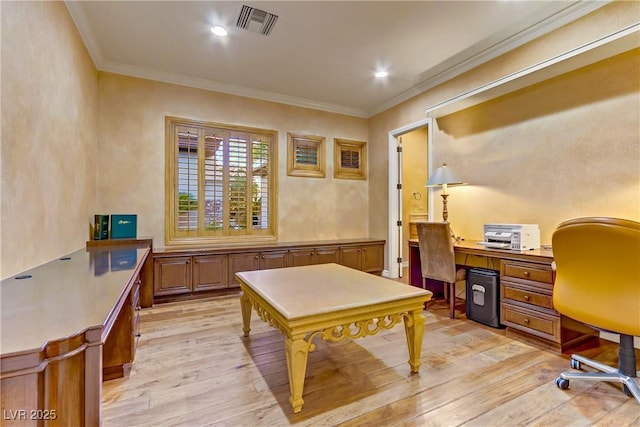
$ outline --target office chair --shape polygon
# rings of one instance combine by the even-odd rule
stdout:
[[[427,278],[444,282],[444,287],[445,299],[449,300],[450,318],[455,318],[455,297],[456,299],[455,286],[457,281],[465,280],[466,276],[466,270],[462,268],[457,269],[456,266],[454,250],[450,227],[448,222],[426,222],[422,223],[417,223],[417,228],[421,263],[422,281],[423,288],[425,288]]]
[[[560,224],[552,235],[552,244],[556,273],[553,295],[554,308],[560,313],[600,330],[620,334],[618,369],[578,355],[571,355],[571,368],[580,370],[582,364],[595,368],[602,373],[566,371],[560,374],[555,383],[561,389],[569,389],[569,379],[622,382],[625,395],[634,396],[640,404],[640,388],[637,381],[636,362],[633,341],[635,336],[640,336],[640,223],[623,219],[594,217],[573,219]]]

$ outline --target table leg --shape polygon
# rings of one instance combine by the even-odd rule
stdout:
[[[250,328],[250,324],[252,308],[251,303],[249,299],[244,292],[241,292],[240,298],[242,319],[243,323],[243,328],[244,336],[247,337],[249,336]]]
[[[404,317],[404,322],[409,354],[409,362],[412,372],[418,372],[421,364],[421,351],[425,320],[421,310],[417,310],[409,312],[408,317]]]
[[[308,343],[301,338],[294,339],[287,337],[285,344],[285,350],[288,370],[288,374],[291,394],[289,399],[295,413],[299,413],[304,402],[302,398],[308,355],[309,347]]]

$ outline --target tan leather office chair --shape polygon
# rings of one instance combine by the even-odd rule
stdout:
[[[600,373],[567,371],[560,374],[555,383],[562,389],[569,389],[569,380],[578,379],[621,382],[626,394],[635,397],[640,403],[640,388],[637,381],[636,361],[633,343],[634,336],[640,336],[640,223],[624,219],[594,217],[574,219],[561,223],[553,233],[552,242],[556,272],[553,294],[553,303],[556,310],[562,314],[601,330],[620,334],[618,369],[577,355],[572,355],[571,364],[572,369],[580,369],[583,364],[604,372]]]
[[[455,300],[456,298],[455,287],[457,281],[465,280],[466,276],[466,270],[462,268],[458,269],[456,267],[452,235],[448,222],[427,222],[423,223],[417,223],[417,229],[421,262],[422,280],[423,288],[425,288],[427,278],[444,282],[445,299],[449,300],[450,316],[453,320],[455,316]]]

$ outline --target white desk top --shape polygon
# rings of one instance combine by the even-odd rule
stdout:
[[[393,301],[422,296],[431,297],[431,292],[412,286],[336,264],[320,264],[307,266],[242,272],[236,274],[242,286],[247,286],[264,299],[288,320]]]

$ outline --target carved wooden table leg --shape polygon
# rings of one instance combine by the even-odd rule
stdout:
[[[421,351],[425,320],[424,316],[420,310],[416,310],[408,313],[408,316],[404,316],[404,323],[408,347],[409,357],[409,362],[412,372],[419,372],[419,368],[421,364]]]
[[[241,292],[240,301],[241,305],[241,309],[243,324],[243,328],[244,336],[247,337],[249,336],[252,307],[251,303],[247,295],[243,292]]]
[[[293,413],[300,413],[304,402],[302,397],[308,357],[309,345],[302,337],[297,337],[293,338],[287,337],[285,343],[285,349],[291,395],[289,400],[293,408]]]

